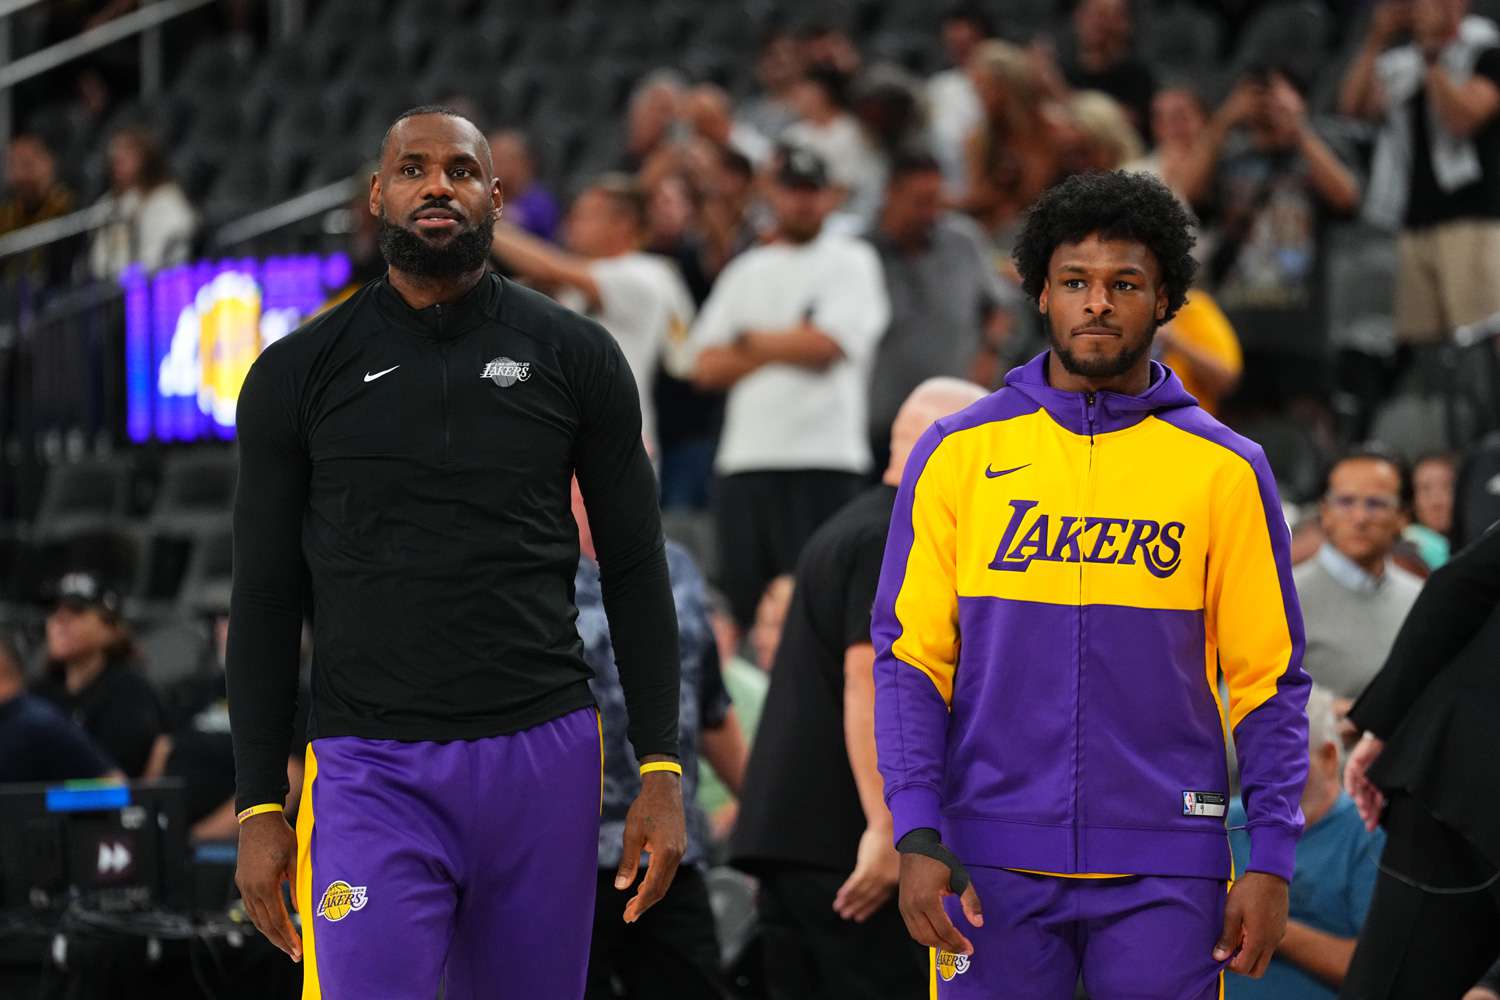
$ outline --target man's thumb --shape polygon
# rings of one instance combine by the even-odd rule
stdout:
[[[1237,907],[1226,908],[1224,928],[1213,951],[1213,959],[1217,962],[1223,962],[1230,958],[1239,945],[1242,934],[1242,919]]]
[[[622,858],[614,882],[615,889],[625,890],[634,882],[639,865],[640,855],[644,845],[644,838],[633,824],[627,822],[623,837],[623,849]]]
[[[971,881],[959,898],[963,912],[970,925],[977,928],[983,926],[983,920],[982,903]]]

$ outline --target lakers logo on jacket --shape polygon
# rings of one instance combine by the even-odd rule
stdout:
[[[1141,564],[1156,578],[1167,578],[1176,571],[1181,561],[1181,539],[1187,527],[1181,522],[1162,523],[1152,519],[1062,515],[1056,517],[1055,530],[1051,527],[1053,515],[1044,512],[1031,516],[1039,501],[1014,499],[1010,503],[1012,514],[990,569],[1002,571],[1025,571],[1033,561],[1104,564],[1126,566]]]

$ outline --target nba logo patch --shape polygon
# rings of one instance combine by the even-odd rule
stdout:
[[[336,880],[327,887],[316,909],[316,915],[333,922],[338,922],[350,914],[363,908],[367,902],[367,886],[352,886],[346,881]]]
[[[1207,791],[1185,791],[1181,792],[1182,800],[1182,816],[1195,816],[1224,817],[1227,811],[1227,797],[1222,793]]]
[[[936,957],[937,974],[944,981],[952,981],[956,976],[964,974],[970,967],[970,958],[964,955],[942,951],[938,951]]]

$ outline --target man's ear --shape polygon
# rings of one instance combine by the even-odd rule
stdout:
[[[379,172],[371,173],[368,206],[371,215],[379,217],[381,213],[382,197],[379,176]]]
[[[499,178],[492,179],[491,200],[491,213],[493,218],[497,220],[501,218],[503,211],[504,198],[503,195],[503,187]]]
[[[1038,297],[1038,309],[1041,314],[1045,315],[1048,311],[1048,307],[1050,288],[1050,279],[1044,279],[1043,285]]]
[[[1158,288],[1157,293],[1155,317],[1158,322],[1164,322],[1168,309],[1169,301],[1165,285]]]

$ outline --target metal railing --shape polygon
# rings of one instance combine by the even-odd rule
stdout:
[[[356,175],[315,188],[227,223],[210,235],[207,245],[217,249],[228,249],[306,220],[320,214],[343,206],[362,189],[363,176]],[[0,237],[0,260],[39,249],[54,243],[97,230],[114,219],[112,206],[101,202],[63,216],[33,224]]]
[[[0,142],[8,141],[13,131],[13,89],[17,84],[40,75],[97,50],[137,35],[141,38],[141,92],[143,97],[154,97],[161,89],[162,76],[161,25],[185,13],[214,2],[214,0],[157,0],[135,11],[96,26],[32,54],[12,60],[10,50],[9,15],[31,5],[23,0],[13,0],[8,9],[0,9]]]
[[[166,22],[198,8],[211,4],[216,0],[152,0],[136,10],[98,25],[37,52],[12,59],[11,16],[39,4],[44,0],[0,0],[0,145],[8,141],[14,129],[13,89],[17,85],[97,50],[133,36],[140,36],[140,81],[141,97],[155,97],[162,89],[162,57],[161,28]],[[275,37],[286,38],[301,28],[304,0],[274,0],[270,5]]]

